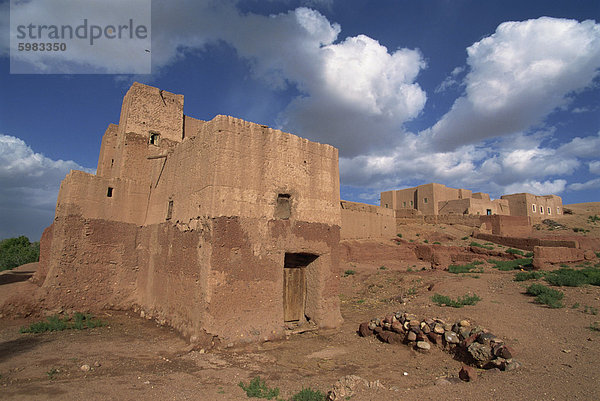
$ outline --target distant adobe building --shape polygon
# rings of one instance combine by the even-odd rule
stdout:
[[[491,200],[489,195],[481,192],[475,193],[466,189],[454,189],[441,184],[431,183],[411,188],[381,192],[381,206],[393,209],[403,215],[412,210],[417,211],[424,215],[509,215],[509,203],[503,199]]]
[[[549,195],[539,196],[527,193],[520,193],[516,194],[504,195],[500,198],[508,201],[511,213],[514,216],[545,217],[551,217],[554,215],[562,215],[563,211],[562,198],[555,195]]]
[[[110,124],[103,137],[96,175],[72,170],[61,184],[54,222],[42,236],[42,257],[37,278],[47,292],[46,301],[65,307],[90,308],[136,308],[145,316],[173,326],[192,340],[207,337],[217,341],[239,342],[281,337],[287,328],[309,322],[319,327],[335,327],[341,324],[338,294],[338,254],[341,222],[338,159],[338,149],[260,125],[227,116],[218,116],[210,121],[201,121],[183,114],[184,97],[135,82],[125,96],[118,125]]]
[[[429,216],[434,215],[494,215],[540,217],[562,214],[562,200],[559,196],[553,195],[539,196],[527,193],[504,195],[499,199],[491,200],[489,194],[478,192],[473,194],[471,190],[450,188],[441,184],[431,183],[411,188],[381,192],[381,206],[395,210],[398,216],[408,215],[416,213]]]

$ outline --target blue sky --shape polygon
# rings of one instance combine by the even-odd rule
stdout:
[[[492,197],[519,192],[561,195],[565,204],[600,200],[600,3],[596,0],[541,1],[415,0],[284,0],[152,1],[152,75],[91,75],[10,74],[8,47],[8,2],[1,3],[0,96],[0,238],[22,234],[38,240],[43,228],[51,223],[60,181],[70,169],[95,170],[102,135],[108,124],[118,122],[122,97],[133,80],[185,95],[185,115],[208,120],[217,114],[226,114],[267,125],[340,148],[342,199],[378,204],[379,192],[433,182],[490,193]],[[99,61],[95,68],[109,68],[120,60]]]

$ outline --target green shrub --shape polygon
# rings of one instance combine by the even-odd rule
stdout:
[[[544,273],[540,272],[533,271],[531,272],[517,272],[514,278],[514,281],[520,281],[535,280],[540,278],[544,276]]]
[[[466,240],[470,237],[466,236],[464,237],[462,237],[461,240]]]
[[[549,284],[557,286],[567,286],[576,287],[588,284],[600,286],[600,269],[593,267],[585,267],[585,268],[578,270],[570,268],[562,268],[558,270],[549,272],[546,275],[545,279]]]
[[[106,323],[98,319],[94,319],[93,315],[76,312],[72,317],[66,316],[63,318],[57,315],[47,317],[45,321],[36,322],[27,327],[23,326],[20,330],[21,333],[41,333],[49,331],[60,331],[72,329],[80,330],[104,326]]]
[[[397,237],[402,238],[402,234],[400,232],[399,234],[398,232]]]
[[[471,295],[467,294],[454,300],[447,296],[442,295],[437,293],[431,297],[432,302],[433,302],[440,306],[448,306],[456,308],[460,308],[466,305],[474,305],[482,299],[475,294]]]
[[[588,328],[593,331],[600,331],[600,322],[596,321],[596,322],[591,323],[589,327]]]
[[[468,264],[466,265],[450,265],[448,268],[448,272],[455,274],[466,273],[472,272],[477,267],[473,264]]]
[[[596,222],[600,222],[600,216],[596,215],[592,216],[588,216],[588,222],[595,224]]]
[[[5,239],[0,241],[0,271],[12,269],[23,264],[35,262],[39,261],[39,242],[31,243],[26,236],[19,236],[21,237]]]
[[[260,377],[258,376],[250,381],[248,385],[242,382],[238,384],[246,393],[248,397],[255,398],[259,398],[272,399],[278,397],[280,392],[279,388],[269,388],[264,381],[261,381]]]
[[[55,375],[60,372],[59,371],[59,370],[55,368],[52,368],[46,372],[47,375],[50,380],[53,380]]]
[[[309,388],[303,389],[291,397],[290,401],[326,401],[326,395],[318,390],[313,390]]]
[[[532,265],[533,259],[531,258],[522,258],[508,261],[492,260],[487,261],[493,265],[492,267],[497,269],[501,271],[509,271],[522,268],[528,267]]]
[[[534,256],[533,252],[528,252],[523,255],[527,258],[530,258]]]
[[[434,241],[436,242],[433,242],[433,244],[441,245],[442,244],[438,241]]]
[[[474,247],[478,247],[490,250],[494,249],[494,246],[491,246],[483,245],[473,241],[473,242],[470,243],[470,246]]]
[[[428,244],[426,243],[428,243],[430,242],[426,239],[425,238],[424,243]]]
[[[536,297],[535,300],[536,303],[543,304],[547,305],[552,308],[562,308],[563,304],[559,301],[564,297],[564,293],[557,290],[552,289],[541,284],[536,283],[530,285],[526,290],[526,294],[531,295]]]
[[[514,254],[522,256],[524,256],[524,252],[520,250],[512,248],[508,248],[505,252],[510,254]]]
[[[383,265],[378,268],[381,270],[386,270],[387,269],[386,266]]]
[[[353,271],[355,270],[349,269],[344,272],[344,277],[351,276],[349,275],[353,275],[357,272]]]

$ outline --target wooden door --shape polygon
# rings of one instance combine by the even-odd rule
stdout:
[[[306,277],[305,273],[306,269],[303,267],[284,267],[284,303],[284,321],[286,322],[299,321],[304,320],[304,316],[306,292]]]

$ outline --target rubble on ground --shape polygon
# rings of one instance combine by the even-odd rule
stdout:
[[[377,318],[359,325],[358,334],[363,337],[374,335],[381,341],[391,344],[405,344],[420,352],[426,353],[431,351],[433,345],[455,355],[468,365],[484,369],[499,369],[503,371],[514,370],[522,365],[514,359],[514,350],[503,341],[488,330],[479,326],[473,326],[469,320],[464,319],[451,323],[439,318],[418,319],[416,315],[404,312],[396,312],[382,318]],[[476,376],[473,369],[468,366],[461,371],[461,380],[472,381]]]

